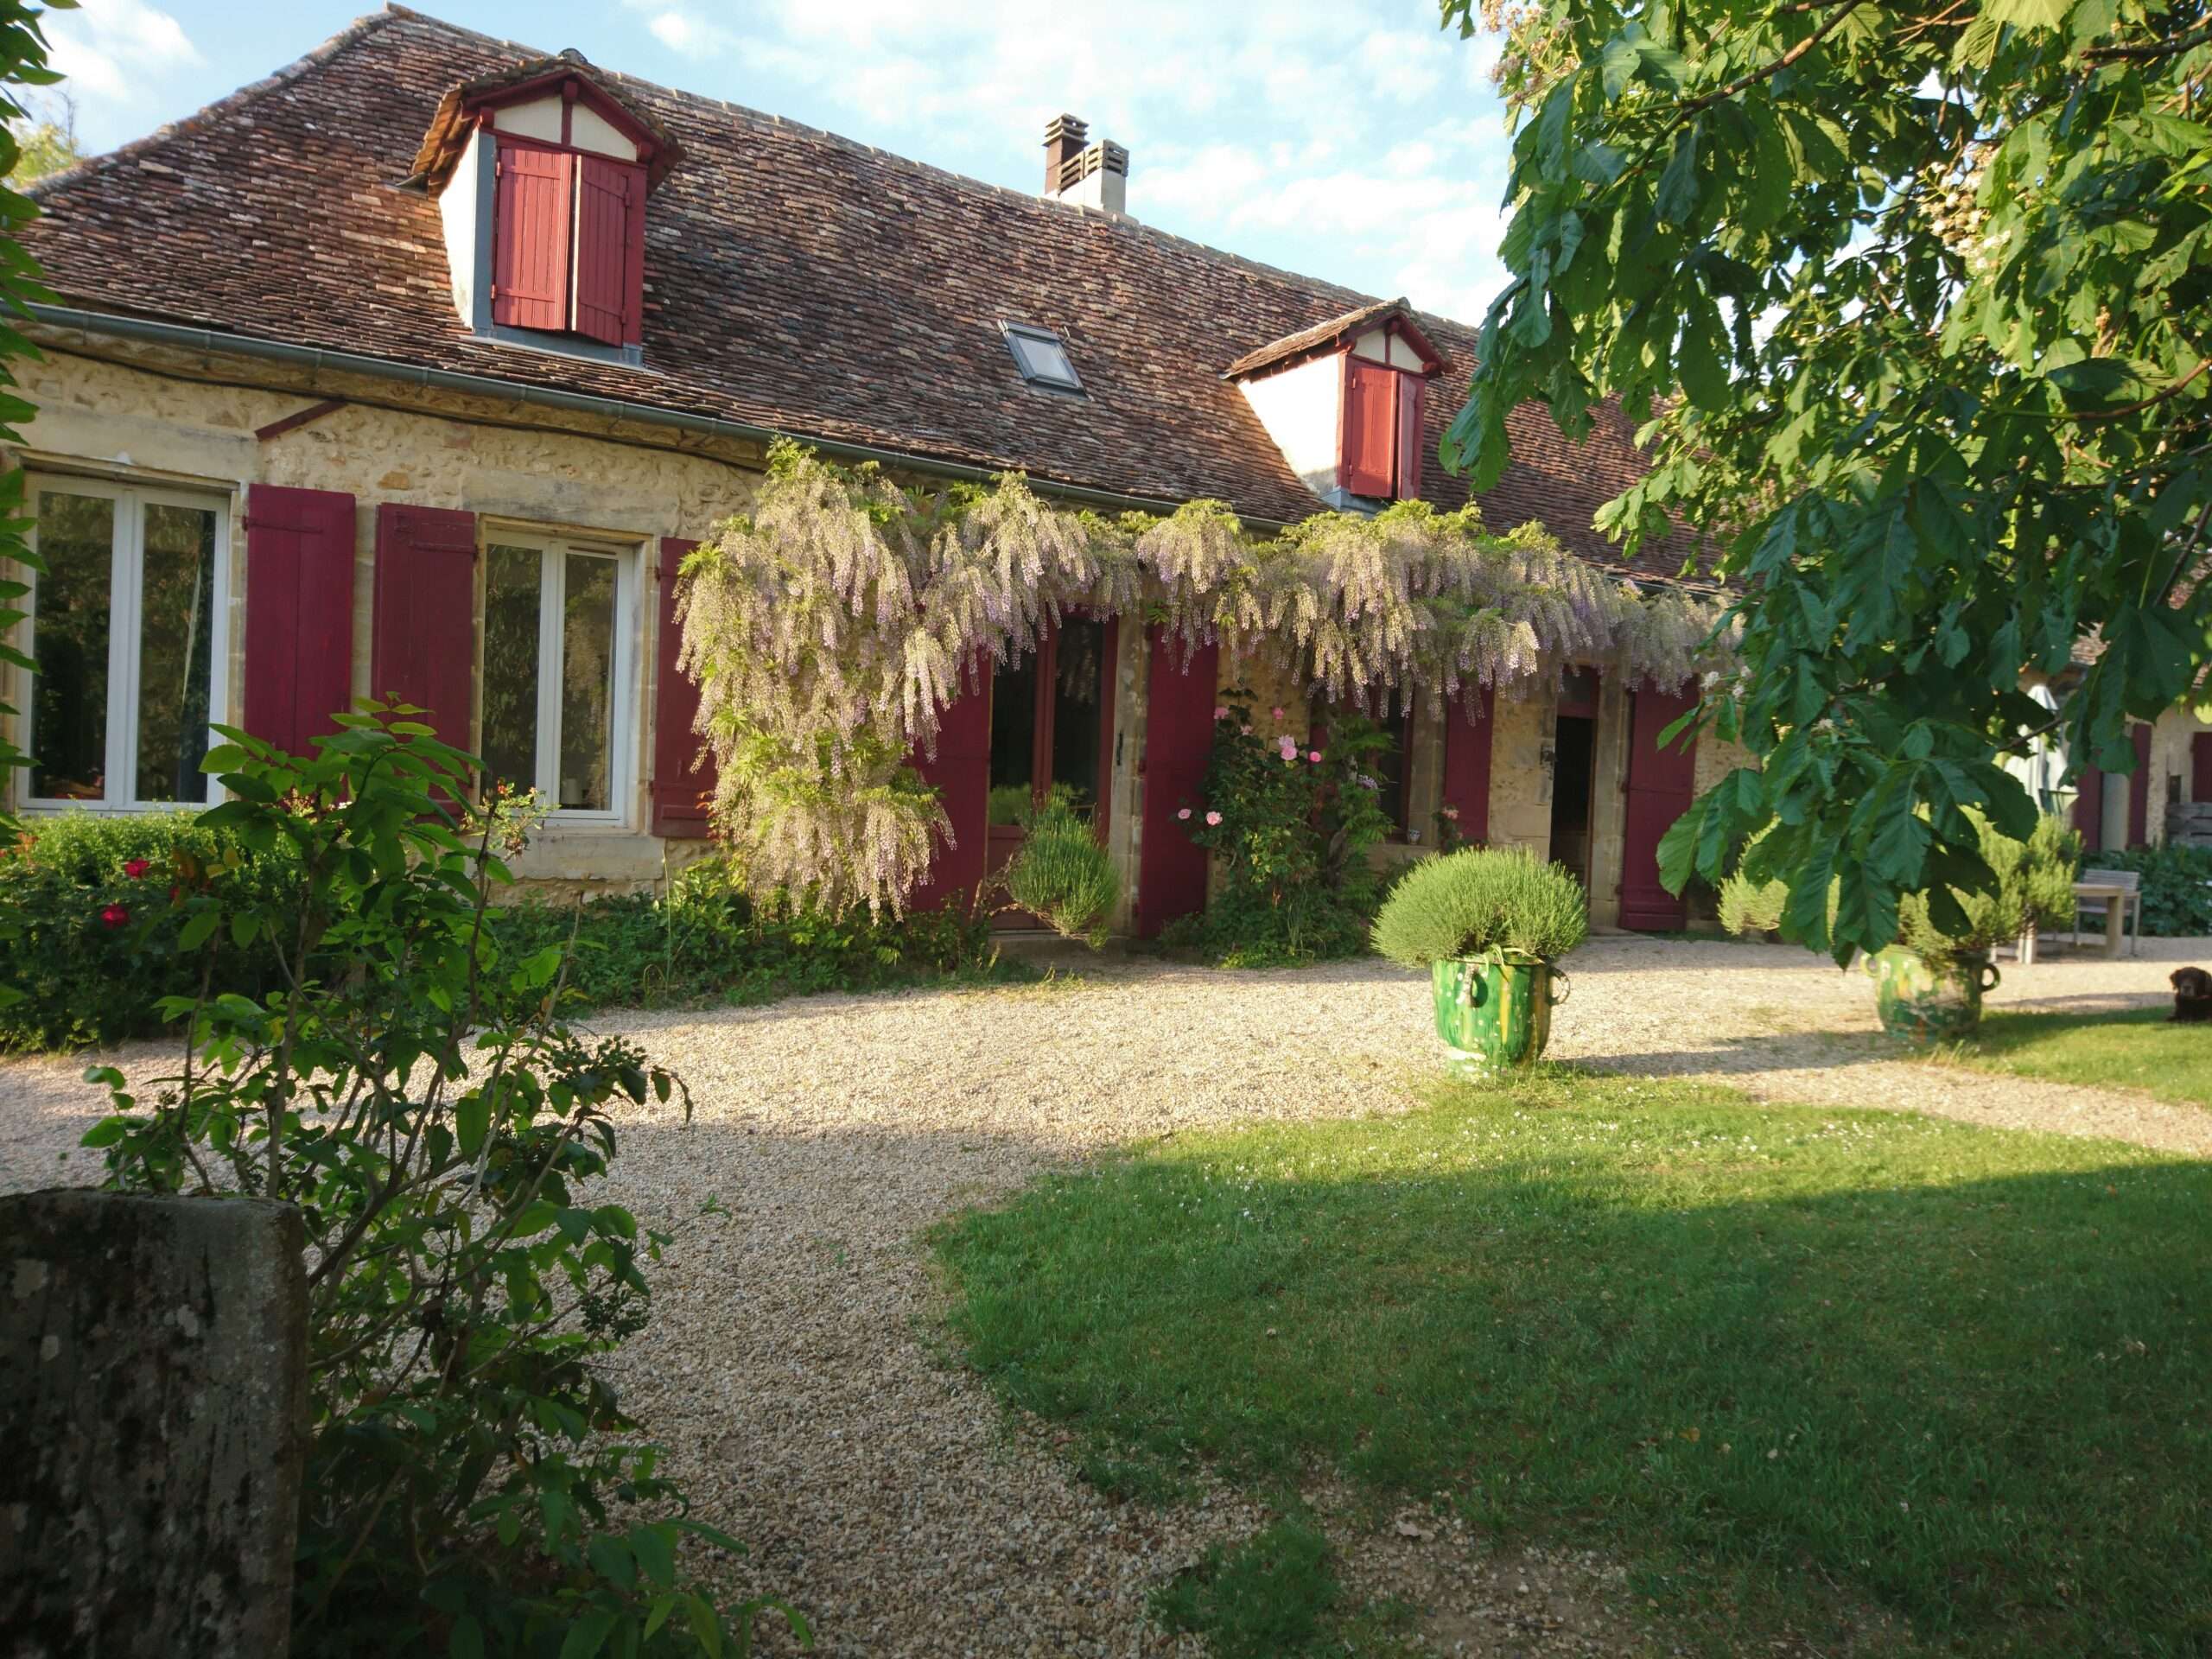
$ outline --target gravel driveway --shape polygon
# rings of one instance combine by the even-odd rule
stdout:
[[[1438,1060],[1420,981],[1381,963],[1241,975],[1144,963],[1099,963],[1030,988],[804,1000],[752,1010],[615,1019],[689,1078],[699,1106],[690,1130],[664,1113],[626,1128],[613,1185],[645,1220],[684,1224],[658,1274],[654,1325],[619,1360],[620,1382],[711,1516],[753,1544],[742,1582],[788,1594],[815,1618],[821,1652],[841,1655],[1124,1655],[1179,1650],[1142,1628],[1146,1591],[1214,1538],[1242,1535],[1259,1518],[1224,1492],[1166,1512],[1104,1502],[938,1350],[923,1229],[959,1205],[1007,1192],[1046,1166],[1105,1145],[1210,1123],[1336,1116],[1403,1107]],[[1573,958],[1573,995],[1555,1021],[1553,1053],[1627,1070],[1713,1077],[1772,1098],[1918,1109],[1988,1124],[2029,1125],[2212,1155],[2212,1111],[1882,1058],[1867,982],[1788,947],[1620,938],[1595,941]],[[1465,1535],[1369,1531],[1348,1548],[1357,1592],[1419,1591],[1446,1652],[1619,1652],[1618,1571],[1589,1557],[1490,1556]],[[29,1060],[0,1067],[0,1189],[95,1179],[84,1158],[54,1163],[99,1103],[76,1079],[82,1061]],[[2069,959],[2008,971],[1995,1003],[2083,1008],[2158,999],[2175,963],[2212,960],[2212,941],[2148,941],[2140,960]],[[731,1213],[685,1223],[714,1195]]]

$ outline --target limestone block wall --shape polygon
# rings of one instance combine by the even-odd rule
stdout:
[[[700,843],[666,843],[649,834],[658,594],[651,577],[661,537],[699,537],[749,503],[759,476],[759,452],[724,444],[714,454],[635,439],[603,423],[596,432],[488,407],[484,400],[385,384],[219,385],[145,353],[127,362],[49,346],[45,360],[24,363],[20,376],[40,413],[25,430],[22,458],[35,468],[153,480],[224,494],[231,501],[229,708],[240,708],[243,689],[245,521],[247,488],[256,483],[351,492],[357,505],[353,659],[354,694],[369,696],[376,507],[386,502],[467,509],[493,525],[590,535],[595,541],[636,547],[640,562],[632,664],[636,791],[622,826],[549,826],[517,866],[519,875],[587,892],[628,889],[659,881],[666,866],[698,855]],[[264,441],[255,433],[333,395],[361,399]]]
[[[1546,676],[1536,681],[1500,691],[1494,702],[1488,838],[1492,846],[1525,846],[1541,858],[1549,857],[1554,773],[1547,760],[1556,730],[1556,685]]]

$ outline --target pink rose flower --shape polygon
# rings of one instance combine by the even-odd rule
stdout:
[[[119,905],[109,905],[100,912],[100,918],[109,928],[119,928],[128,924],[130,918],[129,910]]]
[[[1307,758],[1310,763],[1318,764],[1322,760],[1322,753],[1318,749],[1309,752]]]
[[[1185,807],[1179,810],[1177,815],[1179,820],[1188,820],[1192,816],[1192,809]]]
[[[1225,720],[1229,717],[1230,710],[1226,706],[1217,706],[1214,711],[1213,717],[1215,721],[1218,721]]]
[[[1271,711],[1272,716],[1275,721],[1280,721],[1285,718],[1285,709],[1280,706],[1274,706]]]
[[[1205,816],[1205,822],[1209,827],[1218,826],[1222,821],[1222,814],[1217,810],[1210,810]]]
[[[1297,746],[1294,739],[1286,733],[1277,739],[1278,748],[1283,758],[1287,760],[1295,758]]]

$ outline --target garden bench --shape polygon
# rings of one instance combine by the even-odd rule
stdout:
[[[2107,957],[2118,957],[2130,911],[2133,914],[2134,930],[2130,946],[2131,954],[2139,954],[2141,919],[2140,874],[2132,871],[2084,869],[2075,884],[2075,905],[2073,934],[2075,944],[2080,944],[2082,918],[2085,912],[2099,917],[2105,923]]]

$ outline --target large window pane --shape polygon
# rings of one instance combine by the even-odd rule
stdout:
[[[37,663],[31,715],[32,794],[40,798],[104,799],[105,793],[111,601],[117,504],[109,498],[41,490],[37,505],[37,545],[48,569],[36,579],[33,649]]]
[[[539,679],[539,624],[543,560],[539,550],[493,545],[488,550],[486,603],[482,752],[487,783],[505,782],[525,790],[535,786]]]
[[[213,665],[211,642],[214,591],[216,514],[210,509],[156,504],[146,506],[142,597],[136,799],[162,802],[205,802],[208,779],[199,766],[207,749]]]
[[[564,810],[605,811],[612,806],[613,707],[616,563],[613,558],[571,552],[565,556],[558,804]]]

